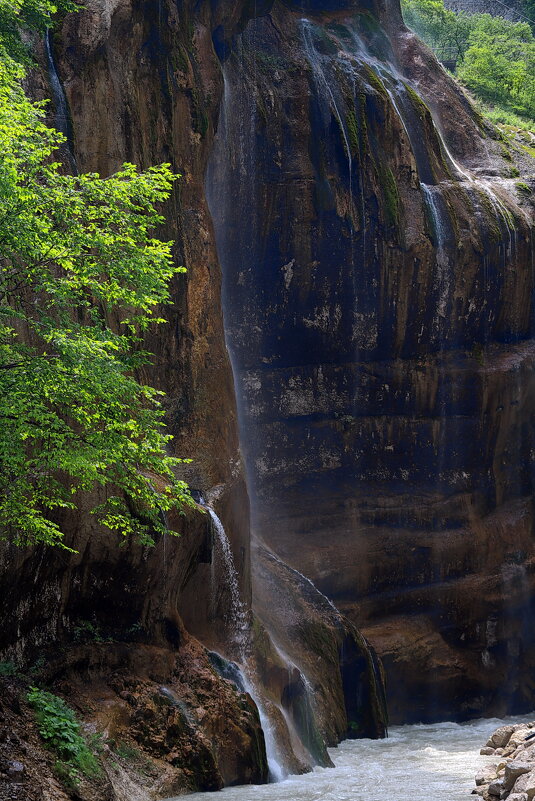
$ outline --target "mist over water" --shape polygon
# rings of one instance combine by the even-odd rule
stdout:
[[[300,776],[292,776],[277,784],[226,788],[216,796],[212,793],[196,793],[187,796],[188,801],[212,801],[219,797],[224,801],[469,801],[476,773],[483,765],[496,761],[496,757],[481,757],[479,752],[489,736],[500,725],[534,720],[532,715],[505,719],[486,719],[459,724],[449,722],[434,724],[393,727],[386,740],[361,740],[345,741],[337,748],[329,751],[336,768],[315,768],[313,772]]]

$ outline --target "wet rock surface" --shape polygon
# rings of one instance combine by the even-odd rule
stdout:
[[[385,736],[388,722],[382,668],[373,649],[356,628],[302,575],[284,563],[264,546],[257,543],[253,549],[255,622],[253,647],[258,678],[268,698],[283,714],[279,724],[287,733],[289,751],[294,753],[296,760],[287,764],[293,773],[315,765],[332,766],[326,749],[347,738],[380,738]]]
[[[227,336],[243,403],[240,420],[252,490],[255,532],[287,563],[308,577],[363,631],[385,662],[392,722],[426,721],[523,711],[533,706],[532,668],[535,657],[535,634],[531,604],[534,583],[533,518],[533,344],[532,200],[519,194],[497,132],[475,113],[468,100],[415,37],[390,21],[387,12],[307,16],[275,4],[268,15],[250,21],[224,62],[225,93],[206,183],[224,277],[223,292]],[[533,162],[518,164],[533,174]]]
[[[305,577],[284,563],[264,546],[257,544],[254,549],[255,593],[255,614],[269,633],[274,653],[263,653],[260,643],[256,650],[260,676],[294,718],[313,738],[315,728],[329,747],[348,737],[384,737],[388,723],[382,680],[382,669],[373,650],[363,637]],[[315,725],[310,725],[305,708],[307,702]],[[286,663],[294,668],[289,674],[284,668]],[[282,665],[277,667],[277,652]]]
[[[504,726],[495,731],[481,750],[482,755],[497,754],[497,760],[480,771],[476,777],[476,789],[472,791],[487,801],[495,801],[495,799],[508,799],[512,801],[528,801],[535,796],[535,723],[524,723]]]
[[[88,644],[64,650],[61,657],[52,658],[36,680],[50,686],[75,708],[88,735],[98,733],[99,776],[88,778],[81,775],[74,788],[66,789],[57,768],[57,754],[45,749],[37,731],[34,714],[26,702],[27,683],[21,679],[2,682],[0,745],[0,800],[57,801],[73,797],[82,801],[147,801],[196,790],[217,790],[228,784],[262,783],[268,779],[264,740],[257,709],[250,697],[214,672],[204,647],[193,639],[185,637],[182,646],[176,651],[153,646],[122,643]]]

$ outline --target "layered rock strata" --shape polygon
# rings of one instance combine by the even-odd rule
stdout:
[[[274,3],[269,12],[249,23],[222,51],[225,87],[216,140],[207,175],[207,192],[222,266],[226,332],[236,377],[240,419],[257,536],[287,563],[311,579],[367,636],[386,664],[392,722],[458,718],[528,709],[534,703],[531,676],[535,640],[530,603],[533,595],[533,431],[531,415],[534,387],[532,200],[533,163],[522,149],[514,150],[478,114],[433,57],[401,23],[398,7],[312,4],[295,11],[292,3]],[[513,177],[526,166],[528,184]]]
[[[35,731],[25,740],[21,733],[29,714],[24,702],[25,674],[50,685],[74,705],[88,724],[105,733],[118,774],[107,771],[105,784],[78,791],[90,798],[156,797],[188,789],[216,789],[224,784],[266,780],[265,751],[256,708],[242,688],[218,673],[206,649],[234,658],[234,598],[228,576],[214,557],[215,537],[209,514],[199,512],[169,520],[170,529],[181,534],[179,539],[166,535],[151,550],[130,542],[121,547],[88,515],[91,499],[81,499],[79,512],[60,520],[66,541],[77,553],[12,548],[3,544],[0,555],[0,593],[1,659],[13,660],[23,675],[12,691],[16,697],[12,721],[18,737],[6,739],[5,763],[23,761],[29,776],[37,777],[36,797],[62,797],[45,752],[30,760],[22,755],[36,747]],[[167,393],[168,422],[177,454],[194,459],[183,475],[216,510],[228,535],[238,582],[237,592],[247,619],[251,596],[248,499],[238,444],[233,380],[223,338],[219,264],[203,184],[225,88],[221,62],[255,13],[263,14],[269,5],[229,2],[211,4],[90,0],[79,12],[66,17],[60,30],[41,49],[44,73],[31,79],[37,96],[53,96],[50,124],[62,123],[69,140],[63,154],[69,167],[108,175],[127,159],[143,167],[165,161],[183,175],[165,209],[166,223],[159,235],[175,241],[175,259],[189,270],[174,283],[172,304],[161,312],[168,324],[147,337],[146,346],[156,356],[142,377]],[[280,737],[288,743],[295,768],[306,769],[325,754],[323,741],[313,757],[297,736],[289,743],[288,723],[280,724]],[[364,731],[378,733],[382,725],[361,705],[350,717]],[[112,744],[124,742],[123,754],[131,750],[148,761],[148,780]],[[357,665],[362,693],[372,698],[378,679]],[[29,799],[30,783],[23,780],[17,790],[7,767],[7,791]],[[335,736],[343,736],[347,728],[343,694],[337,694],[341,724]],[[292,697],[288,719],[301,717],[299,703]],[[353,698],[360,684],[348,679]],[[367,648],[360,640],[360,657]]]

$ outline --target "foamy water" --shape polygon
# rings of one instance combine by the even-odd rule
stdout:
[[[219,793],[197,793],[186,796],[189,801],[213,801],[217,798],[226,801],[469,801],[477,769],[496,758],[479,756],[479,751],[490,734],[500,725],[535,719],[534,714],[506,720],[486,719],[463,724],[447,723],[393,727],[388,739],[379,741],[363,740],[345,742],[329,752],[336,767],[332,769],[317,768],[311,773],[300,776],[291,776],[283,782],[260,786],[244,786],[224,789]]]

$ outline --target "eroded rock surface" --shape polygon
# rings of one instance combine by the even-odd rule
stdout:
[[[286,562],[308,577],[363,631],[385,661],[393,723],[501,713],[532,707],[535,633],[530,599],[533,595],[533,408],[534,378],[532,235],[533,207],[529,195],[518,191],[511,162],[497,133],[484,122],[427,49],[399,23],[397,6],[357,7],[323,15],[276,2],[269,13],[249,22],[224,57],[225,92],[206,185],[224,274],[223,291],[227,335],[242,403],[240,418],[252,491],[255,532]]]
[[[196,790],[217,790],[228,784],[262,783],[268,779],[264,740],[257,709],[251,698],[230,682],[221,679],[213,669],[204,648],[185,634],[178,650],[136,643],[94,642],[66,647],[40,671],[36,681],[49,683],[77,710],[89,735],[98,733],[100,776],[88,778],[80,775],[76,788],[66,789],[56,764],[57,754],[45,750],[36,730],[35,719],[25,700],[26,686],[22,679],[2,682],[2,726],[0,730],[0,798],[33,801],[61,801],[75,791],[75,798],[85,801],[147,801]],[[14,766],[21,764],[23,769],[14,773]]]
[[[343,739],[365,737],[377,738],[385,736],[388,720],[384,692],[382,668],[373,650],[360,633],[312,584],[308,579],[284,563],[264,546],[257,543],[253,550],[254,580],[254,605],[256,618],[254,650],[258,678],[268,697],[282,711],[290,736],[290,744],[300,741],[293,750],[304,765],[332,765],[325,746],[334,746]]]

